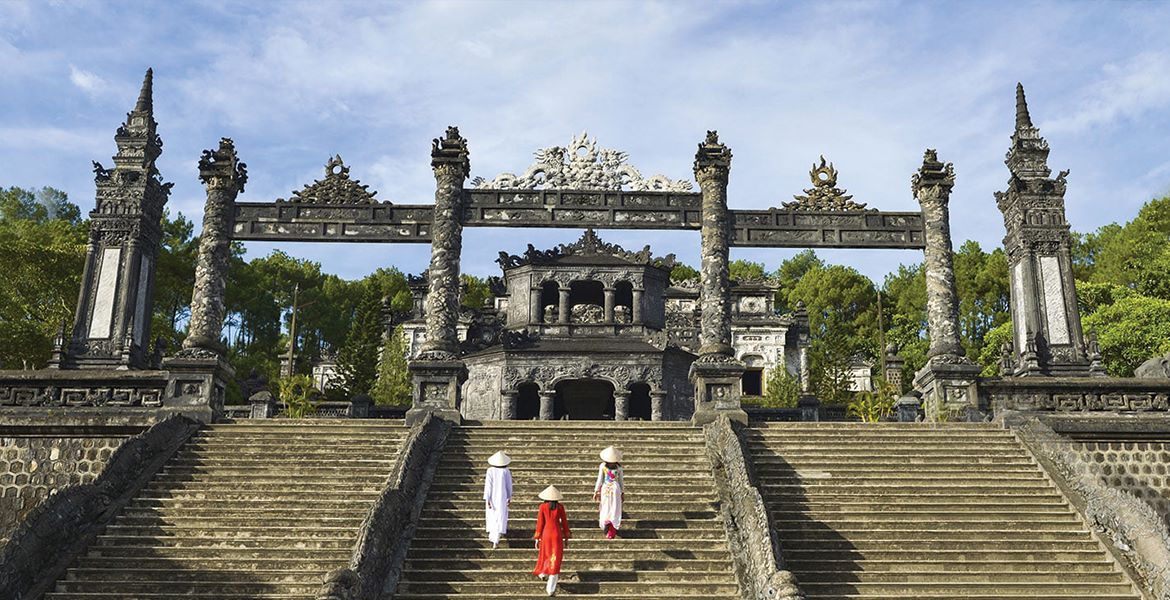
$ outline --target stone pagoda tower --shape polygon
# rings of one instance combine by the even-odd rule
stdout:
[[[160,246],[162,212],[172,184],[164,183],[156,167],[162,144],[153,115],[152,92],[152,70],[147,70],[137,103],[115,135],[117,149],[112,170],[95,162],[96,206],[90,214],[91,224],[81,289],[72,330],[61,342],[52,365],[58,368],[109,369],[143,369],[151,367],[148,339],[151,321],[155,264]]]
[[[996,192],[997,205],[1003,214],[1006,231],[1004,245],[1008,258],[1011,286],[1010,290],[1014,337],[1010,351],[1005,347],[1004,376],[1089,376],[1094,358],[1086,347],[1079,314],[1072,270],[1070,228],[1066,220],[1064,199],[1067,171],[1062,171],[1053,179],[1047,163],[1050,147],[1031,121],[1022,85],[1017,85],[1016,126],[1005,162],[1011,174],[1006,192]]]

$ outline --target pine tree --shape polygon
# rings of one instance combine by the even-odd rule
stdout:
[[[384,328],[381,311],[381,303],[375,286],[368,286],[355,312],[347,338],[338,354],[338,368],[346,392],[350,397],[361,394],[369,394],[377,377],[378,367],[378,350],[382,340]]]
[[[381,405],[409,405],[411,400],[410,378],[406,354],[406,347],[403,328],[400,324],[385,343],[381,352],[378,370],[378,375],[371,394],[376,404]]]

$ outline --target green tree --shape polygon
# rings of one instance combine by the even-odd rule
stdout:
[[[1149,358],[1170,352],[1170,300],[1137,295],[1120,298],[1117,302],[1103,306],[1083,319],[1085,331],[1093,331],[1097,334],[1104,364],[1110,375],[1121,377],[1132,376],[1135,368]]]
[[[43,368],[48,361],[56,332],[71,323],[79,291],[85,252],[87,224],[81,221],[79,209],[68,202],[65,193],[46,187],[38,192],[13,187],[0,190],[0,272],[12,284],[0,287],[0,368],[15,369]]]
[[[670,274],[670,282],[677,283],[684,281],[696,281],[700,278],[700,274],[698,270],[686,264],[679,262],[672,267]]]
[[[151,330],[151,339],[162,338],[171,352],[180,347],[184,334],[181,325],[189,316],[198,250],[199,239],[193,235],[194,225],[180,213],[172,220],[168,213],[163,213],[161,246],[156,265],[153,316]]]
[[[746,281],[756,279],[761,279],[765,277],[765,266],[761,263],[741,259],[739,260],[733,260],[729,262],[729,278],[736,281]]]
[[[773,274],[779,284],[779,288],[776,294],[775,303],[777,310],[784,312],[790,312],[796,308],[789,303],[789,296],[804,275],[815,269],[823,269],[826,265],[811,249],[807,249],[788,259],[784,260]]]
[[[370,286],[366,290],[359,304],[352,323],[348,337],[338,353],[338,371],[342,379],[345,391],[350,396],[361,394],[370,394],[378,374],[378,351],[383,338],[384,324],[381,313],[381,301],[376,289]]]
[[[488,281],[485,279],[463,273],[461,276],[463,291],[461,303],[463,307],[475,309],[482,308],[487,300],[493,296]]]
[[[1075,261],[1078,275],[1091,283],[1111,283],[1127,287],[1142,295],[1170,300],[1170,214],[1170,196],[1150,201],[1144,205],[1135,219],[1123,225],[1109,224],[1092,233],[1078,237]]]
[[[982,367],[982,375],[988,377],[1006,375],[1001,370],[1001,362],[1003,355],[1002,349],[1005,343],[1013,341],[1013,328],[1010,320],[1004,322],[987,332],[977,361]]]
[[[384,405],[402,406],[411,404],[411,390],[410,375],[408,370],[407,351],[403,327],[398,325],[383,346],[380,355],[377,379],[373,387],[371,395],[377,405]]]
[[[765,385],[764,395],[760,399],[759,405],[771,408],[791,408],[796,406],[800,393],[800,385],[797,378],[788,373],[783,364],[776,364],[771,366]]]

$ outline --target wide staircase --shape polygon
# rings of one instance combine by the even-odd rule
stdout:
[[[312,599],[328,571],[348,565],[361,522],[389,475],[407,430],[400,421],[360,422],[341,420],[285,421],[267,420],[213,425],[196,434],[114,520],[45,598],[54,599],[148,599],[201,598],[223,600],[266,599]]]
[[[750,456],[786,560],[809,599],[856,599],[933,598],[1065,600],[1136,600],[1141,597],[1083,521],[1012,433],[988,424],[821,424],[760,424],[747,431]]]
[[[572,533],[565,556],[557,595],[649,600],[687,598],[724,599],[740,597],[701,431],[686,424],[566,421],[550,423],[514,421],[456,428],[452,433],[426,500],[395,599],[430,600],[456,597],[495,598],[532,598],[544,596],[544,583],[531,574],[536,558],[532,540],[540,490],[553,483],[562,491]],[[596,505],[591,500],[601,449],[612,444],[623,450],[626,486],[624,516],[618,540],[606,540],[598,526]],[[483,479],[488,457],[499,449],[510,454],[514,486],[509,533],[496,550],[490,547],[484,527]]]

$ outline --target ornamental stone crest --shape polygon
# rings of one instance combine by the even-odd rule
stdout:
[[[837,172],[832,163],[826,163],[826,159],[821,155],[819,164],[815,163],[810,171],[810,178],[813,184],[812,188],[804,190],[805,195],[794,195],[796,202],[788,202],[783,204],[783,208],[791,210],[843,211],[867,210],[865,204],[852,201],[852,195],[847,195],[844,190],[837,188]]]
[[[617,258],[633,264],[647,265],[669,270],[675,265],[676,261],[674,254],[669,254],[664,257],[654,257],[648,244],[639,252],[628,251],[618,245],[604,242],[591,227],[585,231],[580,239],[571,244],[562,244],[555,248],[547,250],[538,250],[530,243],[523,255],[512,255],[501,251],[496,262],[505,270],[529,264],[551,264],[566,256],[608,256]]]
[[[567,147],[555,146],[535,151],[536,162],[520,176],[510,173],[503,173],[489,181],[479,176],[471,181],[473,186],[480,189],[552,189],[597,190],[665,191],[681,192],[693,190],[692,182],[684,180],[672,180],[660,174],[644,178],[636,168],[626,163],[628,156],[627,152],[598,147],[596,139],[589,139],[587,132],[581,132]]]
[[[375,197],[376,191],[370,192],[367,185],[361,184],[359,180],[350,179],[349,173],[350,169],[344,163],[338,154],[329,159],[325,167],[325,177],[305,186],[302,190],[292,192],[291,196],[287,201],[313,204],[354,205],[374,204],[379,202]],[[285,199],[277,199],[278,203]]]

